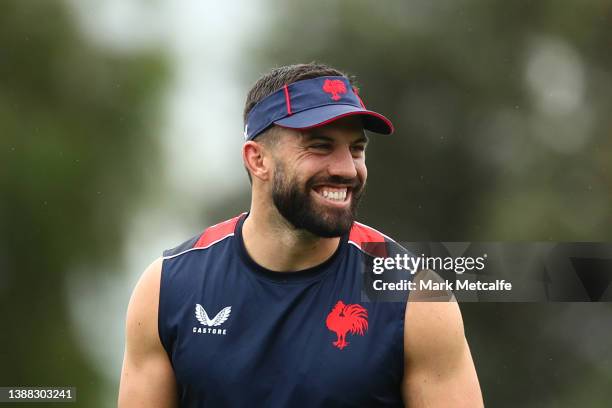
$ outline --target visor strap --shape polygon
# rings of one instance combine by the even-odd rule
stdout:
[[[357,97],[362,108],[366,109],[366,108],[361,98],[358,93],[358,89],[357,88],[353,86],[352,88],[354,93]]]
[[[292,115],[291,107],[290,98],[288,87],[287,85],[284,85],[284,90],[286,105],[287,113],[288,115]]]

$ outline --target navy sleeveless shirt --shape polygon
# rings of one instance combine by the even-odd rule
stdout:
[[[362,296],[363,279],[360,272],[365,254],[360,244],[366,242],[382,242],[389,239],[377,231],[360,223],[354,223],[350,233],[342,238],[336,252],[325,262],[312,268],[295,272],[274,272],[261,267],[250,258],[243,244],[241,229],[247,213],[209,228],[202,234],[164,253],[161,279],[158,328],[161,341],[168,354],[175,373],[181,407],[402,407],[401,388],[404,363],[403,351],[405,302],[364,302]]]

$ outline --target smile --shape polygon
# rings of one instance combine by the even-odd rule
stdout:
[[[324,199],[329,202],[341,204],[348,203],[350,200],[350,191],[348,187],[338,187],[324,186],[320,186],[313,189],[316,194]]]

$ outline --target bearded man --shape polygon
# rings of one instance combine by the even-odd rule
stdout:
[[[301,64],[277,68],[258,80],[248,94],[245,109],[245,141],[241,153],[252,187],[250,211],[213,226],[163,255],[146,269],[133,293],[127,313],[126,346],[119,396],[119,407],[411,407],[478,407],[483,405],[475,369],[464,334],[461,316],[456,302],[363,302],[363,268],[366,243],[388,243],[392,240],[376,230],[355,221],[356,211],[366,183],[366,132],[393,134],[393,124],[382,115],[366,109],[351,79],[341,71],[321,64]]]

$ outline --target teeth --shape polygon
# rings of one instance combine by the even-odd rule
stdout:
[[[321,192],[322,196],[326,198],[333,201],[345,201],[346,199],[347,193],[347,189],[346,188],[339,191],[338,190],[332,191],[328,189],[323,189]]]

